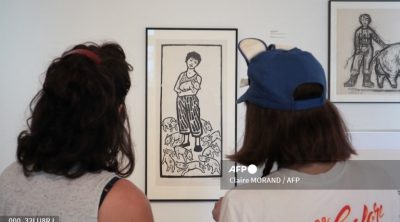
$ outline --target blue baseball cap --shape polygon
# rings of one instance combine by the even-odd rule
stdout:
[[[300,110],[316,108],[323,106],[326,100],[326,82],[324,70],[320,64],[311,53],[295,48],[289,50],[275,49],[271,44],[266,50],[259,53],[249,60],[244,55],[248,65],[249,89],[236,101],[239,103],[247,101],[262,107],[283,110]],[[293,95],[297,87],[303,84],[318,84],[322,86],[323,90],[321,97],[303,100],[299,100],[295,101]]]

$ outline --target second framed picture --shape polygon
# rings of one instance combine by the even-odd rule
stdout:
[[[169,28],[146,28],[147,76],[146,81],[146,194],[150,200],[216,200],[226,192],[220,189],[220,181],[224,156],[235,152],[236,136],[236,59],[237,29],[191,29]]]
[[[339,1],[331,0],[330,3],[329,64],[330,99],[334,102],[400,102],[400,87],[398,82],[398,78],[400,74],[400,32],[397,31],[400,24],[400,1]]]

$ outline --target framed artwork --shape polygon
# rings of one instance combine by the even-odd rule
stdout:
[[[400,1],[337,1],[331,0],[329,4],[329,95],[331,101],[336,102],[372,102],[377,103],[400,102],[400,87],[398,82],[398,78],[400,74],[400,32],[397,31],[400,24]]]
[[[146,195],[151,200],[215,200],[226,192],[220,189],[220,179],[222,175],[222,162],[225,156],[234,152],[236,143],[236,97],[237,29],[146,28],[146,159]]]

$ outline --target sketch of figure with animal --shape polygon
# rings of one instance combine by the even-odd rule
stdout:
[[[359,17],[359,22],[362,25],[355,30],[353,39],[354,43],[354,53],[351,57],[353,61],[352,62],[350,72],[350,78],[344,83],[344,87],[354,87],[357,81],[360,72],[362,72],[363,78],[362,87],[369,88],[374,88],[374,84],[371,80],[371,76],[372,72],[371,67],[371,63],[373,59],[374,52],[373,41],[376,42],[383,50],[387,45],[383,41],[376,33],[374,29],[370,27],[371,20],[371,16],[368,14],[361,14]]]

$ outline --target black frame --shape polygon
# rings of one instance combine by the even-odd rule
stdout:
[[[381,103],[381,104],[388,103],[396,103],[400,102],[400,95],[398,99],[387,99],[384,101],[378,101],[377,96],[372,99],[367,99],[363,98],[359,99],[356,98],[352,99],[343,99],[337,98],[337,92],[335,95],[332,84],[337,81],[337,74],[333,76],[333,66],[336,66],[336,63],[332,65],[332,58],[333,44],[337,48],[341,48],[335,44],[337,42],[333,43],[332,37],[332,5],[336,3],[345,4],[352,4],[373,3],[377,3],[381,4],[390,3],[400,3],[400,1],[396,0],[381,0],[383,1],[375,0],[354,0],[350,1],[346,0],[329,0],[328,13],[328,85],[329,83],[328,90],[328,97],[332,102],[337,103],[354,103],[365,104],[372,103],[370,104]],[[362,80],[362,73],[358,77],[358,81],[361,82]],[[384,92],[384,89],[379,90]],[[375,83],[375,89],[376,87],[376,81]],[[400,93],[400,89],[395,91],[399,91]],[[364,97],[368,97],[365,94]],[[375,74],[375,71],[372,72]],[[397,87],[400,88],[400,86]]]
[[[148,76],[149,72],[148,67],[148,34],[150,30],[179,30],[186,31],[184,30],[195,31],[231,31],[235,32],[235,55],[234,57],[235,63],[234,67],[235,71],[234,76],[235,74],[235,102],[237,98],[237,54],[238,32],[238,28],[180,28],[158,27],[146,27],[146,42],[145,46],[146,56],[146,61],[145,68],[146,74],[145,97],[146,95],[145,104],[145,138],[145,193],[148,197],[148,163],[149,165],[148,158],[148,129],[149,131],[148,124],[149,114],[148,109],[149,103],[148,99],[149,93],[149,86],[148,88],[149,81]],[[214,201],[218,200],[217,196],[215,199],[203,199],[179,198],[167,199],[149,198],[150,201],[155,201],[159,202],[168,201],[189,201],[187,202],[196,201]],[[234,131],[235,145],[234,150],[237,151],[236,143],[237,139],[237,107],[235,103],[234,124],[235,128]],[[222,170],[222,161],[221,163],[221,172]]]

